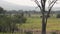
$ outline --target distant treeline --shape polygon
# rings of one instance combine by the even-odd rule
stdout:
[[[22,14],[20,13],[27,14],[41,14],[41,11],[31,10],[27,11],[26,9],[26,11],[22,10],[4,10],[4,8],[0,7],[0,14],[4,13],[5,14]],[[54,14],[60,14],[60,10],[55,10],[57,11],[52,11],[49,13]],[[46,14],[48,11],[45,11]]]
[[[5,14],[22,14],[20,13],[29,14],[41,14],[41,11],[34,11],[36,10],[29,11],[17,10],[19,11],[13,10],[9,11],[6,11]],[[49,13],[54,14],[60,14],[60,11],[52,11]],[[46,12],[47,14],[47,11]]]

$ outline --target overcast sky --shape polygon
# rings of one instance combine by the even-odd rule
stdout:
[[[29,0],[4,0],[4,1],[15,4],[20,5],[31,6],[35,6],[36,5],[33,1]]]
[[[1,6],[6,9],[30,9],[28,10],[32,9],[34,10],[35,9],[36,11],[35,6],[37,6],[34,1],[30,0],[0,0],[0,6]],[[54,6],[56,10],[58,7],[60,11],[60,2],[59,0],[58,3],[54,5]],[[28,6],[26,7],[20,7],[22,6]],[[48,5],[47,3],[46,5]],[[30,6],[31,6],[31,7],[30,8]],[[33,7],[34,7],[35,8],[33,8]],[[46,6],[46,8],[47,8],[47,7]],[[54,9],[54,8],[53,7],[53,9]],[[56,8],[56,7],[57,7],[57,8]]]
[[[36,6],[36,5],[33,1],[29,0],[4,0],[4,1],[15,4],[20,5],[31,6]],[[59,7],[60,5],[59,3],[54,5],[55,7]]]

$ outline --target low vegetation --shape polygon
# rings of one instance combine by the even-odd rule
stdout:
[[[60,18],[60,14],[57,14],[56,18]]]
[[[27,22],[26,23],[21,25],[21,28],[26,29],[40,29],[41,31],[41,18],[40,17],[38,18],[27,18]],[[60,25],[59,22],[60,24],[60,19],[57,19],[56,17],[52,17],[48,19],[47,28],[47,30],[60,30]]]
[[[2,12],[0,12],[0,32],[4,32],[2,33],[1,34],[5,33],[3,34],[7,34],[10,33],[11,34],[11,32],[17,31],[21,29],[27,30],[25,29],[30,30],[41,30],[41,26],[42,24],[41,20],[43,19],[41,19],[42,15],[41,17],[38,11],[36,14],[36,11],[33,15],[32,10],[30,14],[28,11],[25,13],[23,12],[18,14],[18,11],[15,15],[14,11],[12,14],[12,10],[8,15],[8,11],[6,14],[3,9],[4,8],[0,8],[1,10],[0,11],[4,11]],[[47,16],[49,17],[47,25],[47,29],[45,30],[49,31],[56,30],[60,30],[60,19],[57,18],[60,18],[60,14],[57,15],[57,17],[54,13],[52,17],[52,14],[51,16]],[[26,34],[30,33],[32,32],[26,32]],[[16,33],[19,34],[21,33]],[[54,32],[52,33],[54,34]],[[27,14],[26,15],[26,13],[27,13]],[[32,13],[32,14],[31,15],[31,13]],[[6,33],[7,32],[9,33]],[[14,33],[13,32],[13,34],[14,34]]]
[[[11,15],[13,16],[9,15],[0,15],[0,32],[13,32],[18,30],[17,24],[20,24],[25,23],[26,19],[27,18],[22,17],[24,16],[16,15]]]

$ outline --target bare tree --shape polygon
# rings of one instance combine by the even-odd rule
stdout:
[[[48,17],[50,13],[52,8],[54,5],[58,0],[43,0],[37,1],[39,0],[34,0],[34,1],[40,9],[42,14],[42,34],[46,34],[46,28]],[[48,2],[47,6],[48,4],[48,12],[46,12],[46,3]]]

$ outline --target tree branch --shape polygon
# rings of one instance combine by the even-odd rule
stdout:
[[[57,1],[58,0],[55,0],[53,4],[49,7],[49,11],[48,14],[49,14],[52,8]]]
[[[50,4],[49,4],[48,8],[54,3],[58,0],[53,0],[52,2],[49,0]]]
[[[34,1],[40,9],[41,11],[42,8],[38,1],[36,0]]]
[[[51,10],[54,5],[57,1],[58,0],[53,1],[55,2],[52,1],[53,4],[51,6],[48,11],[46,19],[46,24],[47,22],[47,20]]]

